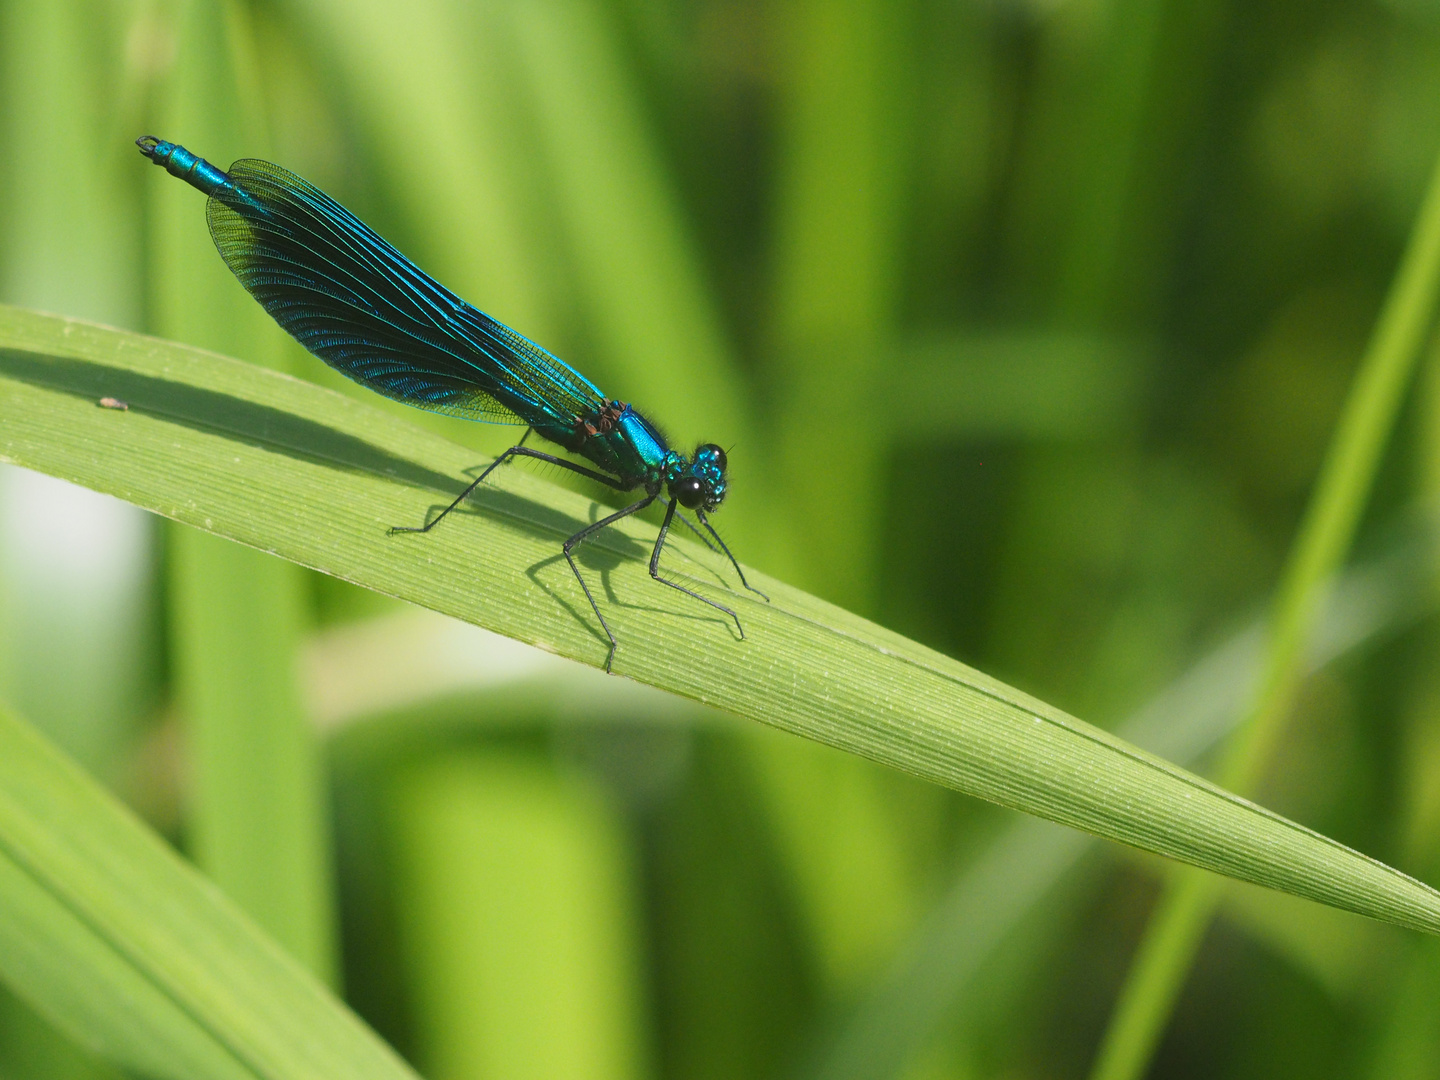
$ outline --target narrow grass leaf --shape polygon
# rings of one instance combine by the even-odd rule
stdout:
[[[0,976],[53,1022],[82,1043],[138,1074],[171,1080],[320,1080],[414,1080],[414,1074],[369,1030],[160,839],[28,725],[0,709]]]
[[[1276,595],[1265,666],[1241,725],[1226,750],[1219,772],[1223,784],[1244,791],[1252,788],[1274,756],[1303,676],[1303,656],[1332,578],[1344,561],[1367,503],[1382,455],[1396,423],[1400,407],[1434,317],[1440,286],[1440,163],[1437,159],[1405,252],[1344,407]],[[1196,875],[1181,873],[1169,884],[1153,915],[1097,1056],[1091,1080],[1131,1080],[1144,1074],[1220,897],[1217,883]]]
[[[1042,903],[1096,846],[1090,837],[1055,829],[1042,820],[1015,819],[981,854],[967,864],[895,958],[890,969],[829,1030],[797,1074],[815,1080],[883,1080],[902,1075],[953,1017],[972,1015],[982,1004],[976,1000],[980,972],[1017,928],[1037,915]],[[1310,673],[1410,627],[1436,609],[1440,596],[1425,587],[1438,526],[1433,510],[1404,523],[1381,554],[1346,573],[1336,584],[1306,659]],[[1211,650],[1116,729],[1120,737],[1176,761],[1192,765],[1232,731],[1263,661],[1264,625],[1260,619]]]
[[[301,570],[190,529],[176,529],[167,544],[170,667],[186,727],[193,778],[187,806],[187,840],[198,865],[270,933],[317,973],[333,974],[335,967],[324,787],[310,723],[303,713],[294,665],[307,609],[307,580]],[[284,333],[240,290],[216,255],[204,224],[204,204],[189,187],[146,173],[152,212],[150,272],[158,325],[167,335],[283,367]],[[177,60],[162,88],[156,131],[182,131],[221,161],[261,151],[263,125],[251,59],[255,51],[248,12],[240,8],[188,3],[177,15]]]
[[[93,486],[189,524],[594,665],[603,663],[607,646],[559,552],[560,540],[600,513],[600,506],[512,467],[480,491],[456,520],[426,536],[386,536],[386,526],[415,521],[462,489],[464,471],[477,465],[468,451],[362,403],[292,378],[175,344],[15,309],[0,309],[0,458]],[[641,523],[606,531],[579,559],[620,640],[614,668],[623,675],[865,757],[967,793],[1179,860],[1409,927],[1440,932],[1440,893],[967,667],[785,585],[759,578],[772,604],[733,591],[724,564],[684,539],[667,548],[666,572],[737,608],[746,636],[702,605],[650,581],[645,567],[654,528]],[[103,395],[127,400],[128,412],[95,407]]]

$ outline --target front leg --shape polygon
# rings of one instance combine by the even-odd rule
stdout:
[[[714,538],[731,562],[744,587],[760,596],[768,603],[770,599],[766,594],[748,584],[744,574],[735,558],[716,531],[703,511],[697,511],[697,517]]]
[[[652,578],[661,583],[684,593],[727,614],[734,620],[742,640],[746,637],[739,617],[735,611],[715,601],[701,595],[679,584],[659,576],[659,564],[667,534],[676,511],[677,503],[671,498],[661,528],[653,549],[649,565],[649,571]]]

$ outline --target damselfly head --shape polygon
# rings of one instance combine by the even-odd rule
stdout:
[[[709,512],[717,508],[723,500],[726,492],[725,472],[727,460],[724,450],[713,444],[702,444],[696,451],[692,460],[669,485],[669,494],[684,507],[693,510],[699,509]]]

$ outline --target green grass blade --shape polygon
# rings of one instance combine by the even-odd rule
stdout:
[[[1360,1074],[1380,1080],[1417,1080],[1440,1073],[1440,1033],[1430,1021],[1435,1001],[1440,998],[1440,952],[1432,941],[1417,942],[1396,978],[1390,981],[1380,1007],[1382,1019],[1371,1056]],[[1440,865],[1440,736],[1440,672],[1433,663],[1421,663],[1411,677],[1403,716],[1405,723],[1401,754],[1406,766],[1401,804],[1404,814],[1404,848],[1407,865],[1430,867]],[[1417,484],[1421,498],[1440,498],[1440,347],[1431,343],[1421,382]],[[1440,581],[1440,547],[1431,548],[1427,592],[1434,593]],[[1433,657],[1440,648],[1440,635],[1433,626],[1421,639],[1420,647]]]
[[[367,1028],[160,839],[31,728],[0,709],[0,976],[77,1040],[139,1074],[172,1080],[249,1080],[256,1077],[414,1080],[413,1073]]]
[[[1333,575],[1343,563],[1368,500],[1378,466],[1433,319],[1440,282],[1440,164],[1437,160],[1409,243],[1349,395],[1277,593],[1266,663],[1256,692],[1220,766],[1221,783],[1243,792],[1252,788],[1277,747],[1303,676],[1303,655]],[[1218,885],[1200,876],[1183,872],[1162,895],[1095,1062],[1091,1080],[1131,1080],[1144,1072],[1218,902]]]
[[[468,451],[359,402],[276,373],[163,341],[14,309],[0,309],[0,458],[96,487],[178,520],[597,666],[607,649],[558,550],[561,539],[601,511],[597,505],[514,468],[480,491],[459,518],[427,536],[386,536],[387,525],[416,521],[461,488],[463,470],[476,464]],[[1417,929],[1440,932],[1440,893],[954,661],[780,583],[761,579],[773,604],[730,590],[723,565],[684,539],[667,550],[667,572],[735,607],[745,622],[746,639],[700,604],[649,581],[645,565],[654,528],[640,523],[606,532],[579,558],[621,643],[616,672],[995,802],[1219,872]],[[129,401],[128,412],[95,407],[106,394]]]
[[[810,0],[770,10],[779,71],[768,322],[764,376],[772,438],[765,472],[784,481],[784,512],[776,515],[778,549],[766,558],[787,578],[858,610],[873,610],[886,459],[891,431],[877,416],[899,301],[909,154],[904,123],[913,104],[909,46],[916,5],[872,0]],[[920,905],[911,846],[916,838],[884,777],[865,765],[783,740],[757,739],[747,745],[754,779],[825,996],[846,996],[894,946]]]
[[[408,5],[403,11],[379,0],[291,0],[278,8],[292,19],[308,50],[337,83],[358,130],[375,149],[374,164],[381,182],[395,194],[403,242],[414,236],[416,247],[404,249],[447,285],[535,340],[552,341],[559,332],[561,306],[544,281],[559,274],[548,265],[534,200],[535,169],[525,130],[509,123],[513,75],[495,34],[469,33],[450,4],[437,0]],[[464,9],[475,20],[486,19],[488,5],[470,5]],[[423,156],[395,152],[396,146],[425,145]],[[490,151],[497,145],[514,149],[502,155]]]
[[[308,613],[307,579],[301,570],[190,529],[177,529],[168,544],[172,669],[187,731],[193,774],[186,825],[190,851],[202,868],[255,919],[315,972],[333,974],[335,966],[324,786],[311,726],[303,712],[295,675],[295,654]],[[204,221],[205,202],[193,190],[146,169],[144,176],[152,203],[152,285],[158,328],[170,336],[282,367],[285,335],[236,284],[216,255]],[[164,87],[156,131],[181,133],[221,163],[254,152],[263,139],[248,14],[238,5],[186,4],[177,17],[177,60]]]
[[[890,969],[840,1021],[798,1075],[819,1080],[881,1080],[902,1075],[954,1016],[970,1018],[985,1005],[978,999],[981,970],[1025,922],[1035,918],[1045,900],[1095,847],[1093,839],[1024,818],[1014,820],[980,855],[967,864],[899,953]],[[1440,596],[1420,585],[1427,579],[1437,531],[1433,513],[1402,529],[1393,546],[1370,562],[1347,571],[1335,587],[1307,658],[1310,674],[1408,628],[1440,606]],[[1189,763],[1200,759],[1232,730],[1263,661],[1264,625],[1258,620],[1204,656],[1116,729],[1119,736],[1177,762]]]
[[[398,923],[409,991],[415,1003],[417,1061],[429,1076],[607,1080],[635,1080],[648,1075],[646,1025],[634,864],[621,811],[593,781],[523,752],[452,749],[406,768],[387,789],[387,817],[396,857]]]
[[[885,383],[883,349],[893,332],[900,288],[899,259],[903,226],[905,154],[902,121],[908,109],[906,36],[914,6],[861,0],[794,4],[779,23],[786,52],[776,187],[770,346],[777,449],[774,473],[805,480],[789,485],[788,502],[805,527],[785,553],[792,561],[785,570],[802,583],[863,611],[874,603],[871,587],[878,544],[878,514],[885,445],[871,405]]]
[[[24,155],[8,155],[0,168],[0,299],[75,313],[121,325],[139,325],[141,302],[140,218],[134,205],[133,155],[124,151],[138,85],[117,28],[121,7],[104,0],[56,0],[50,3],[0,2],[0,134],[6,146],[47,146],[47,168],[39,169]],[[96,775],[115,783],[156,686],[156,637],[152,628],[152,543],[155,522],[136,508],[21,470],[0,468],[0,698],[17,708]],[[82,1051],[10,994],[0,989],[0,1074],[11,1080],[102,1080],[118,1075]]]
[[[679,442],[692,445],[723,432],[744,444],[754,439],[752,409],[744,399],[736,363],[709,292],[658,142],[648,127],[633,73],[628,71],[610,5],[590,0],[544,0],[503,6],[515,49],[513,58],[532,100],[537,130],[576,267],[589,325],[593,327],[604,370],[621,381],[625,395],[645,395],[646,409],[666,418]]]
[[[9,145],[37,145],[51,139],[53,176],[10,157],[0,167],[0,299],[134,327],[141,320],[139,222],[119,145],[115,107],[128,88],[120,40],[110,30],[107,5],[86,0],[63,0],[53,4],[0,3],[0,137]],[[153,645],[147,632],[151,523],[131,508],[7,470],[0,477],[0,518],[12,527],[0,531],[0,694],[93,771],[112,778],[153,688]],[[84,517],[85,525],[15,524],[39,511],[57,523],[63,506]],[[55,534],[69,528],[94,541],[93,553],[83,560]]]

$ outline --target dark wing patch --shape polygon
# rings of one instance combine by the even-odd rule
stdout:
[[[604,401],[600,391],[562,361],[439,285],[347,210],[305,180],[268,162],[243,158],[228,171],[237,193],[219,192],[208,201],[207,216],[213,240],[230,270],[275,320],[311,352],[342,373],[387,396],[418,407],[482,421],[511,424],[569,423],[596,410]]]

